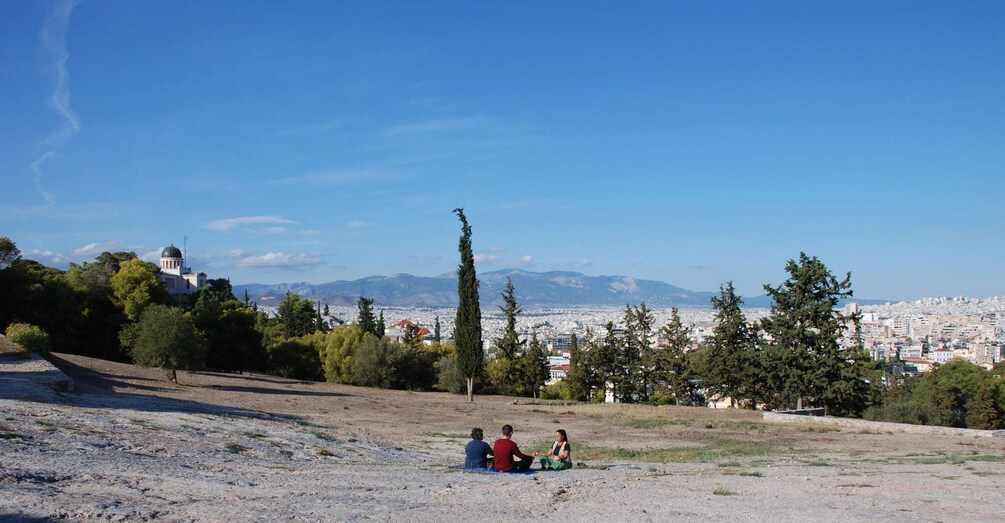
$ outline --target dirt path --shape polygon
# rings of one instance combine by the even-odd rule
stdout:
[[[0,520],[23,519],[214,521],[294,519],[304,521],[353,520],[566,519],[590,521],[745,520],[826,521],[841,520],[1000,521],[1005,473],[1005,443],[1001,439],[949,437],[769,424],[753,412],[692,408],[613,405],[515,404],[515,398],[479,397],[473,405],[457,395],[379,390],[287,380],[270,376],[180,373],[181,385],[169,384],[160,371],[69,355],[53,355],[53,361],[75,381],[75,392],[0,389]],[[483,426],[490,441],[504,422],[516,426],[515,438],[525,451],[545,446],[557,427],[568,430],[578,466],[570,471],[520,476],[459,472],[448,467],[462,463],[462,449],[471,426]]]

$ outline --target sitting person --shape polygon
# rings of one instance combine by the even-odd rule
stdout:
[[[487,456],[493,456],[493,450],[488,444],[483,441],[483,430],[480,428],[473,428],[471,432],[471,441],[467,443],[465,450],[466,456],[464,467],[466,469],[486,469],[488,466]]]
[[[564,470],[572,467],[571,452],[571,448],[568,441],[566,431],[562,429],[557,429],[555,440],[550,451],[542,456],[540,460],[542,470]],[[534,453],[535,457],[540,454]]]
[[[512,425],[507,424],[502,427],[502,437],[494,442],[494,467],[497,471],[504,472],[523,472],[528,470],[533,462],[533,457],[523,454],[519,449],[517,445],[511,438],[513,431]],[[514,461],[514,457],[519,458],[520,461]]]

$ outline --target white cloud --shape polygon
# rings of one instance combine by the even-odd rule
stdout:
[[[205,225],[206,228],[217,231],[225,232],[233,230],[236,227],[246,225],[265,225],[278,226],[291,224],[295,224],[298,222],[279,216],[266,215],[268,216],[253,216],[239,217],[216,220]],[[260,232],[271,232],[268,230],[276,227],[267,227],[256,229]]]
[[[582,259],[579,263],[581,267],[589,267],[593,265],[593,263],[588,259]]]
[[[511,261],[508,265],[510,268],[531,267],[536,265],[535,258],[531,255],[523,255],[519,259]]]
[[[367,222],[362,221],[358,220],[353,220],[347,223],[346,227],[351,228],[362,228],[371,227],[374,225]]]
[[[270,252],[260,256],[249,256],[242,259],[237,265],[244,267],[285,268],[295,269],[307,268],[319,265],[322,263],[320,254],[292,254],[288,255],[281,252]]]
[[[494,246],[490,248],[489,251],[493,253],[500,253],[505,251],[505,249],[498,247]]]
[[[475,253],[473,257],[475,263],[491,264],[498,261],[498,256],[490,254]]]
[[[620,281],[615,281],[610,284],[610,289],[615,292],[620,292],[633,293],[639,291],[639,287],[635,279],[630,277],[625,277]]]
[[[56,195],[43,189],[42,179],[44,174],[42,164],[54,157],[59,149],[68,141],[79,133],[81,128],[81,121],[70,105],[70,76],[66,65],[69,57],[66,42],[66,35],[71,16],[77,0],[68,0],[56,4],[47,15],[39,33],[41,46],[48,60],[51,71],[55,79],[55,85],[49,100],[50,106],[63,118],[63,123],[44,140],[43,146],[48,149],[29,165],[32,170],[37,191],[44,201],[42,208],[50,207],[55,204]]]
[[[48,250],[33,249],[24,254],[25,258],[41,262],[44,264],[49,264],[54,265],[67,263],[69,260],[61,254]]]
[[[90,243],[74,250],[72,254],[76,257],[100,254],[100,253],[118,248],[122,246],[122,243],[117,241],[108,241],[110,242],[96,243]]]
[[[160,256],[162,252],[162,249],[156,249],[141,253],[139,256],[140,259],[150,262],[155,263],[159,262]]]
[[[287,232],[288,229],[286,227],[276,226],[268,227],[259,229],[260,232],[270,234],[279,234]]]

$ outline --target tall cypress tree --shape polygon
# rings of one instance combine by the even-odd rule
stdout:
[[[440,321],[438,316],[439,315],[435,316],[434,331],[434,342],[438,344],[442,342],[441,335],[441,326]]]
[[[455,322],[454,333],[458,367],[466,381],[469,401],[474,402],[474,380],[482,371],[484,356],[482,346],[481,316],[478,289],[479,284],[477,279],[471,242],[472,231],[461,207],[453,210],[462,224],[462,232],[459,241],[460,264],[458,270],[458,305]]]

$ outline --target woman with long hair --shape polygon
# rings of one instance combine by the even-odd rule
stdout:
[[[567,434],[564,429],[557,429],[555,436],[555,440],[549,452],[540,457],[541,470],[563,470],[572,468],[573,464],[571,457],[571,447],[569,443]]]

